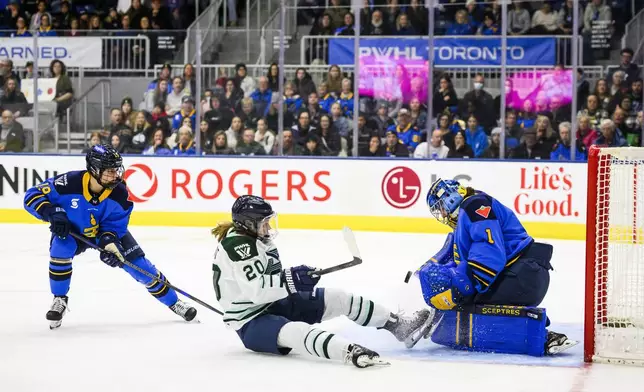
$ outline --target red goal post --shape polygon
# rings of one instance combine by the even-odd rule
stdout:
[[[586,262],[584,340],[584,361],[588,361],[640,365],[644,367],[644,148],[609,148],[592,146],[589,151],[588,170],[586,245]]]

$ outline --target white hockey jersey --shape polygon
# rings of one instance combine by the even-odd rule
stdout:
[[[254,238],[237,232],[232,228],[218,245],[215,253],[213,267],[213,283],[217,298],[224,311],[223,321],[230,327],[237,330],[254,318],[262,314],[273,302],[285,298],[288,294],[285,285],[281,280],[282,267],[277,249],[273,243],[265,243]]]

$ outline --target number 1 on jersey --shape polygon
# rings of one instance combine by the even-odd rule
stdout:
[[[484,230],[487,234],[487,237],[488,243],[493,244],[495,243],[492,236],[492,233],[490,228],[488,228]]]

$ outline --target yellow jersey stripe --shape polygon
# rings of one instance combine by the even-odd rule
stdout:
[[[496,273],[495,273],[481,265],[477,263],[472,261],[468,261],[468,265],[469,265],[478,269],[494,277],[495,275],[496,277]]]
[[[33,197],[29,200],[26,203],[27,206],[31,206],[32,203],[36,200],[40,198],[45,197],[45,195],[43,194],[37,194],[37,195]]]
[[[489,284],[482,280],[482,279],[475,275],[471,275],[481,283],[487,287],[489,287]]]

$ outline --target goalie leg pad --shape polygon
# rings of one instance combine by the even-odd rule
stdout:
[[[525,354],[533,356],[543,356],[545,344],[547,339],[546,320],[546,310],[542,308],[493,305],[475,305],[466,310],[458,311],[446,311],[442,320],[432,335],[432,339],[434,343],[460,350],[514,354]]]

